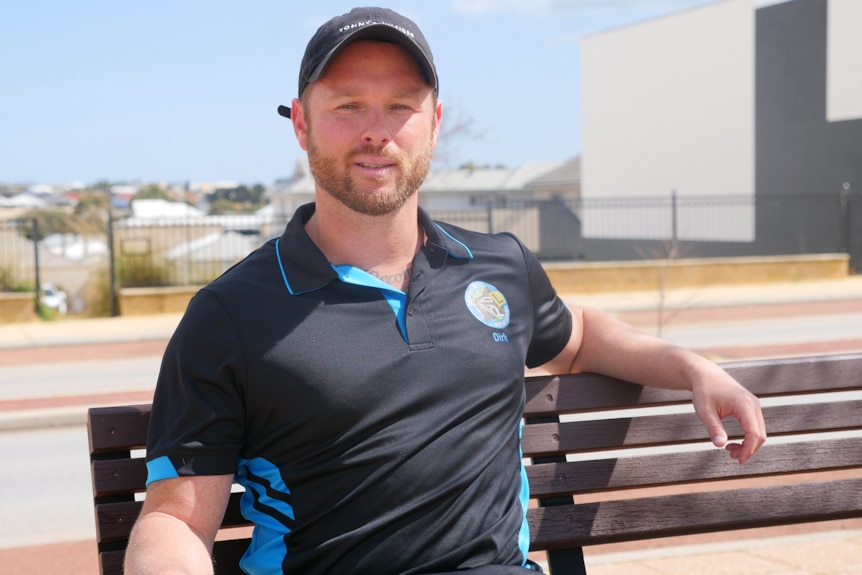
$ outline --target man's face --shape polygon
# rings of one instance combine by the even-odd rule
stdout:
[[[311,170],[318,188],[356,212],[368,215],[384,215],[400,207],[417,191],[428,171],[438,132],[441,108],[413,58],[400,46],[390,43],[363,41],[348,45],[331,63],[323,76],[307,88],[301,105],[294,102],[294,110],[298,110],[294,124],[301,146],[307,151]]]

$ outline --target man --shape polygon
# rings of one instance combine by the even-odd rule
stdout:
[[[726,446],[733,458],[746,462],[766,438],[758,401],[711,361],[639,332],[593,309],[568,309],[556,295],[536,258],[512,235],[488,236],[431,221],[418,206],[417,191],[428,170],[442,115],[436,71],[428,44],[414,23],[388,10],[364,8],[330,20],[311,39],[301,66],[298,99],[279,111],[290,118],[316,181],[315,203],[300,208],[280,239],[268,243],[195,295],[166,351],[155,396],[148,449],[149,489],[127,553],[126,573],[210,573],[209,553],[235,476],[245,487],[243,512],[256,523],[253,541],[241,564],[248,573],[308,573],[427,574],[469,569],[478,574],[518,574],[534,567],[527,561],[526,494],[519,451],[524,365],[556,372],[596,371],[634,381],[691,390],[695,408],[717,446],[727,442],[720,418],[737,416],[746,434],[743,443]]]

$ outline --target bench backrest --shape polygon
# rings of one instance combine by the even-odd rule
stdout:
[[[862,363],[862,353],[722,364],[730,373],[762,399],[770,439],[754,459],[742,467],[711,445],[691,406],[689,393],[654,389],[591,374],[528,377],[522,444],[532,496],[538,504],[526,513],[531,532],[531,550],[547,552],[551,573],[585,573],[581,546],[706,532],[862,517]],[[91,408],[88,421],[100,565],[104,575],[120,573],[125,546],[145,491],[146,472],[143,457],[149,405]],[[248,524],[239,512],[238,494],[233,494],[214,553],[218,573],[241,573],[236,565],[247,544]],[[727,420],[729,434],[739,439],[741,432],[735,421]]]

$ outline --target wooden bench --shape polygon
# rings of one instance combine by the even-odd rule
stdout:
[[[585,573],[582,546],[710,532],[862,517],[862,378],[862,353],[856,354],[743,362],[722,365],[762,399],[770,439],[752,461],[741,467],[722,450],[710,447],[705,430],[692,411],[688,393],[648,388],[592,374],[530,377],[527,381],[523,448],[532,495],[538,503],[528,511],[532,551],[546,551],[550,572],[560,574]],[[102,574],[121,574],[124,550],[143,497],[146,472],[143,456],[149,405],[90,408],[88,422],[99,558]],[[237,493],[232,496],[214,553],[218,574],[239,573],[237,563],[247,544],[249,529],[239,510]],[[727,421],[731,437],[741,436],[737,423]]]

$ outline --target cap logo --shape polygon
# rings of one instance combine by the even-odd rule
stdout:
[[[413,32],[401,26],[381,20],[365,20],[367,21],[358,22],[339,28],[337,32],[342,33],[366,26],[379,24],[391,27],[408,36],[412,39],[416,39]]]
[[[465,303],[474,317],[487,326],[497,329],[502,329],[508,326],[510,321],[510,312],[509,305],[504,295],[494,285],[481,281],[475,281],[470,284],[465,291]]]

